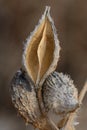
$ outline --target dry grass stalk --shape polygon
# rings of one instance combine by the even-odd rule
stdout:
[[[82,102],[87,91],[87,81],[86,81],[83,88],[82,89],[79,95],[79,103],[82,104]]]

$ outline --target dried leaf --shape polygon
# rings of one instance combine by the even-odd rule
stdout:
[[[50,7],[46,7],[44,14],[41,19],[38,25],[35,29],[34,31],[28,40],[25,48],[24,55],[24,64],[27,71],[30,76],[35,84],[39,85],[43,85],[42,84],[48,75],[53,71],[54,71],[57,65],[57,62],[59,58],[59,53],[60,49],[59,42],[57,38],[57,36],[54,24],[49,12],[50,11]]]

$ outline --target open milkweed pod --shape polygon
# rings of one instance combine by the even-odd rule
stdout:
[[[43,14],[41,19],[35,29],[32,33],[30,37],[28,39],[25,48],[23,58],[24,64],[27,71],[27,72],[35,84],[41,86],[48,75],[56,69],[57,64],[59,57],[59,53],[60,49],[59,42],[57,36],[56,30],[54,24],[54,23],[50,15],[50,7],[46,6],[46,8],[44,14]]]

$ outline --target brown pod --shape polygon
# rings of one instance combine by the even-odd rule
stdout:
[[[42,14],[42,18],[40,19],[38,24],[27,40],[26,44],[25,45],[23,56],[23,62],[28,75],[29,75],[36,86],[38,87],[42,86],[43,83],[47,76],[56,69],[57,63],[59,59],[59,55],[60,49],[59,41],[57,37],[56,29],[53,21],[50,15],[50,7],[46,6],[46,8],[43,15]]]
[[[38,102],[36,97],[35,88],[33,83],[29,77],[27,80],[27,78],[24,71],[23,70],[19,70],[15,75],[12,80],[11,87],[11,95],[12,101],[14,105],[17,109],[18,111],[21,115],[22,116],[24,117],[27,123],[33,123],[37,122],[39,117],[40,117],[40,113],[38,105]]]

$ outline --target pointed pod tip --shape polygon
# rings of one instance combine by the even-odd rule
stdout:
[[[51,7],[50,6],[46,6],[45,8],[45,12],[44,13],[46,16],[50,14],[50,9]]]

